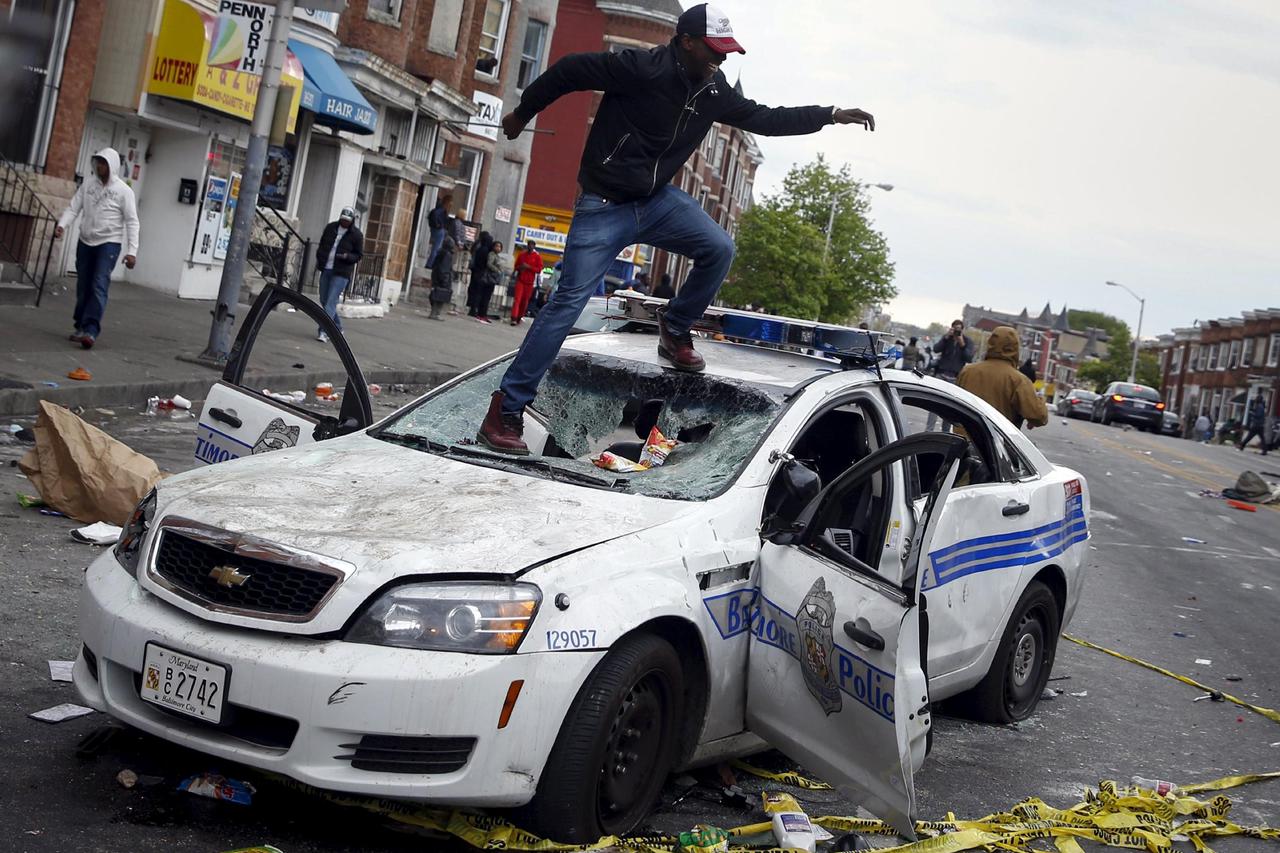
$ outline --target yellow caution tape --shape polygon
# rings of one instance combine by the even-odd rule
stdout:
[[[1254,705],[1236,697],[1217,690],[1188,677],[1181,675],[1148,662],[1113,650],[1067,634],[1061,634],[1063,638],[1087,648],[1093,649],[1132,663],[1174,679],[1209,693],[1218,693],[1226,700],[1280,724],[1280,711]]]
[[[877,850],[881,853],[957,853],[979,849],[1032,853],[1031,842],[1052,839],[1059,853],[1083,853],[1079,839],[1115,848],[1174,853],[1174,841],[1189,840],[1198,851],[1209,851],[1208,839],[1235,835],[1280,842],[1280,828],[1242,826],[1226,819],[1232,805],[1230,799],[1220,794],[1205,802],[1188,795],[1198,791],[1219,791],[1254,782],[1280,778],[1280,772],[1233,776],[1179,787],[1177,794],[1163,796],[1142,788],[1119,786],[1113,781],[1102,781],[1096,791],[1085,789],[1083,801],[1063,810],[1029,797],[1007,811],[975,820],[959,820],[951,813],[942,821],[916,821],[915,828],[920,840]],[[565,844],[543,839],[496,816],[422,806],[395,800],[375,799],[320,791],[276,776],[281,784],[319,796],[337,804],[359,807],[409,825],[448,834],[476,848],[527,851],[592,851],[606,848],[633,853],[671,853],[681,848],[678,836],[653,835],[602,838],[589,844]],[[841,816],[821,816],[812,821],[830,831],[896,836],[896,829],[881,820]],[[811,789],[826,784],[794,774],[773,774],[736,761],[738,768],[775,781],[778,776],[795,777],[788,784]],[[724,830],[731,839],[742,839],[770,832],[771,823],[757,823]],[[775,848],[730,846],[727,853],[771,853]]]
[[[730,762],[734,768],[742,770],[748,774],[804,789],[815,790],[832,790],[831,786],[823,782],[809,779],[794,772],[773,773],[748,764],[740,760]]]

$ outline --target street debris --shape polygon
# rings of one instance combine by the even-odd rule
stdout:
[[[771,816],[773,834],[779,847],[789,850],[801,850],[813,853],[819,841],[826,841],[832,838],[830,833],[813,825],[809,818],[792,795],[781,792],[767,792],[762,792],[762,806],[765,812]]]
[[[1222,493],[1225,498],[1252,504],[1261,504],[1280,503],[1280,484],[1271,483],[1263,479],[1258,472],[1248,470],[1241,473],[1233,487],[1224,489]]]
[[[321,382],[316,384],[313,390],[316,398],[321,399],[328,397],[334,393],[334,387],[332,383],[328,382]]]
[[[57,517],[67,517],[65,513],[57,510],[46,508],[41,508],[39,511],[41,515]]]
[[[1243,676],[1231,674],[1224,677],[1225,680],[1229,682],[1239,682],[1243,680]]]
[[[256,790],[251,783],[230,779],[214,773],[206,773],[189,777],[178,784],[177,790],[186,792],[199,796],[245,805],[249,805]]]
[[[90,381],[92,377],[91,373],[84,368],[79,366],[67,373],[67,377],[74,380],[83,381]]]
[[[1198,539],[1198,538],[1183,536],[1182,541],[1189,544],[1207,544],[1207,540]]]
[[[1076,692],[1072,692],[1068,695],[1079,698],[1084,698],[1088,696],[1088,690]]]
[[[51,680],[57,682],[71,682],[74,661],[62,660],[47,660]]]
[[[42,500],[50,507],[86,524],[102,521],[123,525],[139,502],[162,477],[154,461],[130,448],[60,406],[42,400],[36,427],[36,445],[19,461],[19,467],[37,489]]]
[[[291,366],[295,369],[305,369],[305,364],[300,362],[299,363],[295,363]]]
[[[50,723],[58,723],[90,714],[95,713],[94,709],[71,703],[64,703],[29,714],[30,718]]]
[[[227,853],[284,853],[280,849],[270,845],[261,845],[248,848],[242,848],[224,852]],[[295,309],[289,307],[288,311],[294,311]]]
[[[69,534],[73,540],[83,543],[101,546],[114,544],[118,540],[123,528],[119,526],[104,522],[97,522],[88,526],[72,530]]]
[[[368,390],[371,395],[376,396],[382,393],[382,387],[378,384],[372,383],[368,385]]]
[[[1189,638],[1192,636],[1184,632],[1178,631],[1174,631],[1172,636],[1179,638]]]
[[[727,853],[729,835],[725,830],[707,825],[696,825],[692,830],[681,832],[678,839],[680,853]]]
[[[41,498],[23,493],[16,493],[17,501],[22,508],[37,508],[45,506],[44,502]]]
[[[306,401],[306,392],[298,390],[287,393],[279,392],[273,392],[269,389],[263,388],[260,392],[265,396],[281,402],[292,403],[300,403]]]
[[[1228,506],[1235,509],[1250,512],[1257,512],[1257,507],[1256,506],[1233,499],[1228,499],[1227,502]]]
[[[1225,696],[1221,691],[1213,690],[1205,694],[1194,698],[1191,702],[1196,703],[1207,699],[1217,703],[1225,702]]]
[[[129,769],[125,769],[120,771],[116,778],[118,783],[123,787],[127,789],[132,789],[138,784],[138,775],[133,771]]]
[[[103,415],[112,417],[116,416],[116,412],[110,409],[98,407],[95,407],[94,411],[98,412],[98,413]]]
[[[1198,658],[1194,661],[1197,665],[1208,666],[1212,666],[1212,660],[1210,659]]]
[[[1151,779],[1140,776],[1133,776],[1131,779],[1132,784],[1143,790],[1154,792],[1158,796],[1163,797],[1171,795],[1177,797],[1180,793],[1178,786],[1168,781]]]
[[[1040,699],[1042,701],[1053,701],[1065,691],[1046,687],[1042,692]]]

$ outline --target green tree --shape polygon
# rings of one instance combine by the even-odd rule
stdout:
[[[898,293],[892,282],[894,269],[884,237],[872,227],[866,190],[851,175],[847,165],[834,172],[820,155],[813,163],[791,168],[778,195],[767,196],[741,219],[737,239],[737,255],[722,297],[731,303],[760,305],[773,312],[834,322],[854,322],[866,306],[885,303]],[[824,263],[823,255],[827,225],[833,202],[835,206],[830,251]]]
[[[1089,362],[1081,366],[1077,373],[1077,380],[1081,385],[1092,384],[1094,390],[1100,392],[1111,382],[1128,380],[1132,359],[1132,342],[1127,325],[1117,320],[1118,324],[1110,334],[1111,338],[1108,344],[1108,354],[1105,359]],[[1139,384],[1160,388],[1162,378],[1156,353],[1140,351],[1135,380]],[[1098,312],[1082,312],[1093,314]]]
[[[1131,340],[1131,334],[1127,323],[1111,315],[1098,311],[1073,309],[1068,311],[1068,322],[1072,329],[1083,331],[1089,328],[1098,328],[1104,330],[1109,337],[1122,333],[1127,340]]]

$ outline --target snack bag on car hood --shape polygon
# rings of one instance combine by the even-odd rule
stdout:
[[[677,440],[666,438],[655,425],[651,430],[640,458],[640,464],[646,467],[659,467],[665,462],[667,457],[677,444]]]
[[[603,469],[616,472],[631,473],[645,471],[649,466],[637,463],[607,451],[602,451],[600,455],[592,460],[593,464]]]

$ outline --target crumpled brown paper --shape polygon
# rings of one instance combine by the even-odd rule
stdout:
[[[19,468],[31,481],[47,505],[81,522],[90,523],[105,521],[118,525],[125,524],[136,505],[163,476],[154,462],[86,422],[67,409],[45,401],[40,401],[40,411],[34,429],[36,444],[19,462]]]

